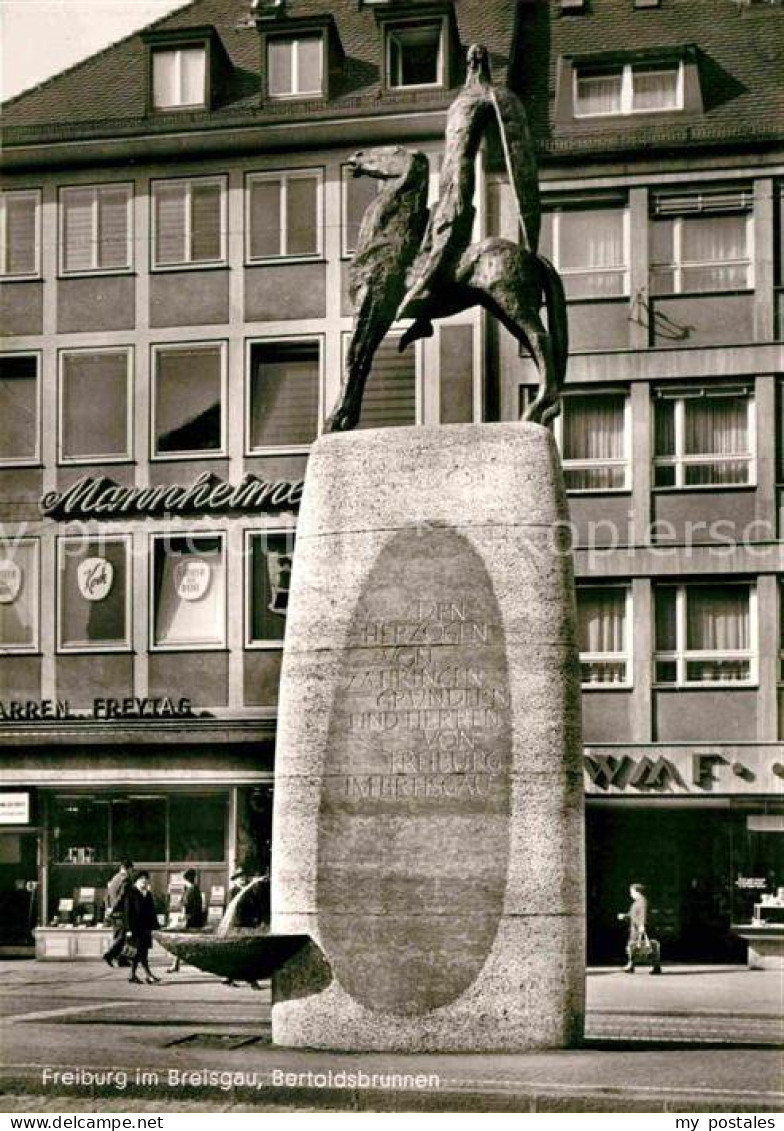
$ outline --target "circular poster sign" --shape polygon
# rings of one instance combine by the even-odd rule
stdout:
[[[12,604],[17,598],[21,589],[22,579],[22,572],[18,564],[10,559],[0,559],[0,604]]]
[[[212,574],[211,564],[203,559],[190,559],[178,563],[175,568],[174,577],[177,596],[183,600],[194,601],[201,599],[206,593],[210,585]]]
[[[77,583],[81,596],[88,601],[100,601],[105,599],[111,591],[114,578],[114,567],[107,559],[100,557],[89,557],[80,562],[77,571]]]

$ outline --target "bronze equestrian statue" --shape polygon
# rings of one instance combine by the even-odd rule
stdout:
[[[418,338],[433,335],[432,322],[480,304],[502,322],[534,360],[539,374],[540,392],[524,413],[524,420],[545,423],[558,414],[568,355],[568,331],[565,295],[559,275],[549,261],[538,254],[540,207],[537,173],[524,108],[514,92],[495,89],[491,83],[486,48],[474,45],[469,50],[466,86],[452,104],[448,114],[438,200],[429,214],[426,203],[429,165],[424,154],[390,146],[355,154],[350,161],[355,176],[367,175],[384,180],[384,186],[363,217],[356,252],[350,267],[350,293],[357,314],[337,404],[326,423],[326,432],[352,430],[359,420],[364,389],[376,351],[395,319],[413,318],[400,343],[401,350]],[[497,123],[520,223],[520,244],[496,237],[470,244],[474,220],[475,160],[484,134]],[[543,304],[547,309],[548,329],[539,316]]]

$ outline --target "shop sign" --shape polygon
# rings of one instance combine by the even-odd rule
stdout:
[[[204,597],[209,588],[212,577],[212,569],[210,563],[202,559],[188,559],[177,564],[174,571],[174,579],[177,596],[181,599],[188,601],[197,601]]]
[[[608,754],[589,746],[584,757],[584,766],[587,792],[594,794],[655,794],[708,795],[712,793],[737,794],[757,794],[781,791],[778,779],[783,775],[779,749],[766,746],[725,747],[723,752],[673,747],[654,748],[648,753],[633,751]]]
[[[757,890],[764,891],[767,886],[767,881],[765,877],[738,876],[735,882],[735,886],[739,889],[744,890]]]
[[[236,486],[209,472],[203,472],[191,485],[167,484],[144,487],[120,486],[107,477],[82,477],[65,490],[49,492],[42,497],[39,505],[44,516],[56,519],[84,518],[113,519],[121,516],[142,517],[207,514],[234,512],[275,512],[298,509],[304,484],[302,480],[290,480],[266,481],[248,473]]]
[[[29,824],[30,818],[30,794],[26,792],[0,792],[0,825],[18,825]]]
[[[68,700],[52,700],[0,701],[0,721],[13,722],[90,719],[103,720],[189,718],[195,717],[191,699],[164,697],[157,698],[137,697],[115,698],[95,698],[87,710],[72,708]]]
[[[0,559],[0,604],[12,604],[18,597],[22,582],[22,570],[14,560],[7,559]]]
[[[86,600],[96,602],[104,600],[111,592],[114,576],[114,568],[111,562],[102,557],[91,557],[83,560],[79,565],[77,571],[77,582],[80,594]]]

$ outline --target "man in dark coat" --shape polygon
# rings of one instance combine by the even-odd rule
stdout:
[[[110,879],[107,889],[105,904],[106,908],[106,920],[111,926],[113,930],[112,942],[103,956],[104,961],[111,967],[122,951],[127,929],[127,902],[128,892],[132,884],[133,862],[127,858],[122,860],[115,875]]]
[[[143,871],[138,873],[128,893],[128,932],[135,951],[131,961],[131,970],[129,981],[133,983],[141,983],[137,972],[140,965],[145,973],[145,981],[149,984],[156,983],[161,980],[153,975],[148,965],[148,956],[152,943],[152,933],[160,927],[150,887],[149,872]]]

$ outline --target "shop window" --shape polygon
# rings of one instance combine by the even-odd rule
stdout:
[[[603,391],[594,393],[574,393],[563,397],[561,414],[556,423],[567,489],[574,492],[628,490],[630,485],[629,398],[625,391]]]
[[[156,109],[170,108],[199,107],[207,104],[207,53],[203,45],[154,51],[152,55],[153,89],[153,104]]]
[[[389,25],[386,29],[386,50],[387,84],[394,88],[444,85],[444,54],[443,45],[444,27],[442,19],[434,22],[415,22]]]
[[[38,356],[34,354],[7,354],[0,356],[0,465],[35,464],[39,458],[39,411]]]
[[[225,454],[225,345],[221,343],[200,343],[180,346],[155,346],[153,352],[153,457],[199,458],[204,456]]]
[[[38,650],[39,608],[39,543],[32,540],[18,540],[12,543],[0,542],[0,653],[17,652],[31,652]]]
[[[351,256],[356,249],[361,223],[367,209],[376,198],[384,182],[374,177],[356,177],[349,166],[343,166],[341,172],[342,178],[342,255]]]
[[[248,599],[246,645],[281,647],[284,636],[294,550],[294,531],[281,532],[266,532],[248,535],[247,555],[248,573],[246,590]]]
[[[115,861],[128,857],[137,864],[166,862],[167,802],[166,797],[140,793],[111,799],[112,854]]]
[[[681,194],[653,194],[653,214],[649,228],[650,283],[652,294],[669,294],[732,291],[753,288],[752,237],[752,190],[743,188],[735,190],[718,190]]]
[[[756,589],[748,583],[694,584],[684,585],[661,584],[655,587],[655,679],[658,684],[681,686],[715,684],[750,684],[756,680]]]
[[[157,649],[175,649],[192,650],[224,648],[226,644],[226,569],[224,543],[221,535],[207,536],[191,534],[183,536],[163,535],[153,538],[152,598],[153,646]]]
[[[318,430],[321,372],[321,349],[319,340],[290,340],[253,342],[250,347],[249,365],[248,452],[273,449],[305,449],[317,438]]]
[[[61,353],[59,416],[59,454],[61,462],[111,461],[130,458],[131,412],[131,350],[125,348],[116,350],[80,350]]]
[[[732,487],[752,484],[754,480],[754,403],[750,387],[717,387],[712,388],[660,389],[655,394],[655,438],[654,483],[655,487]]]
[[[131,215],[133,188],[131,184],[111,184],[107,185],[65,188],[60,190],[60,269],[63,274],[118,271],[130,269],[132,260],[132,226]]]
[[[76,794],[55,796],[51,799],[50,822],[52,842],[51,858],[54,863],[82,865],[109,862],[111,858],[109,850],[109,799],[93,795]]]
[[[114,651],[130,648],[130,613],[129,544],[127,538],[99,538],[87,540],[81,537],[58,539],[58,648],[62,651]]]
[[[271,36],[267,41],[267,89],[270,97],[289,97],[321,94],[323,89],[323,60],[324,48],[322,34],[294,36]]]
[[[377,349],[365,388],[358,428],[374,428],[400,426],[411,426],[417,424],[417,352],[415,348],[407,348],[402,354],[398,349],[399,335],[388,335]],[[348,349],[350,335],[344,335],[344,352]]]
[[[28,278],[40,275],[40,192],[36,190],[19,190],[0,193],[0,274],[5,278]]]
[[[228,807],[226,794],[203,795],[183,794],[169,797],[169,861],[187,864],[224,862],[225,857],[225,834]]]
[[[684,109],[684,74],[682,62],[668,64],[652,63],[601,65],[579,65],[574,68],[574,90],[573,94],[574,116],[580,118],[635,114],[679,110]]]
[[[152,184],[153,268],[184,267],[197,267],[225,262],[225,234],[226,228],[225,177],[205,178],[156,181]]]
[[[629,242],[627,209],[622,207],[589,207],[582,209],[560,209],[544,213],[541,237],[543,254],[551,259],[561,274],[567,295],[571,299],[582,299],[616,297],[628,294],[628,250]]]
[[[254,174],[249,176],[247,186],[247,202],[248,262],[254,262],[280,258],[314,257],[321,254],[323,175],[321,171],[310,169],[284,173]]]
[[[577,592],[578,630],[582,684],[585,687],[631,685],[629,645],[629,635],[631,594],[627,586],[579,586]]]

